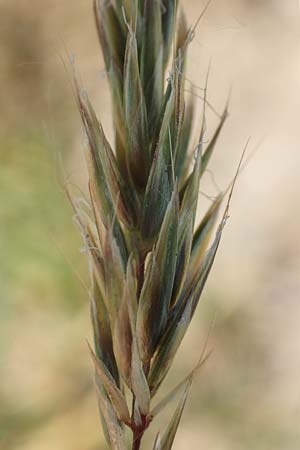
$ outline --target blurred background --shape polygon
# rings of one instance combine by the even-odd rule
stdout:
[[[198,359],[200,350],[214,317],[216,321],[208,345],[214,352],[195,382],[174,448],[180,450],[204,448],[208,450],[298,450],[300,446],[300,279],[299,201],[300,189],[300,14],[298,0],[214,0],[198,29],[190,51],[187,90],[196,84],[200,97],[209,61],[211,65],[208,99],[220,112],[231,88],[230,116],[203,184],[200,196],[200,213],[207,205],[206,195],[214,195],[230,183],[243,148],[250,137],[248,152],[252,157],[239,179],[221,246],[201,304],[165,387],[169,388],[188,372]],[[0,97],[0,253],[0,448],[4,450],[103,450],[105,446],[99,422],[92,380],[92,368],[85,341],[90,335],[89,311],[85,286],[88,282],[85,258],[81,251],[81,240],[72,219],[72,213],[61,186],[62,173],[71,183],[84,188],[86,172],[83,157],[83,134],[70,83],[69,59],[74,60],[109,137],[111,133],[109,94],[93,21],[91,0],[1,0],[0,51],[0,76],[2,91]],[[190,23],[201,13],[205,1],[186,0],[182,3]],[[172,407],[152,428],[163,428],[172,412]],[[208,137],[216,122],[216,116],[208,113]],[[151,434],[143,447],[151,448]]]

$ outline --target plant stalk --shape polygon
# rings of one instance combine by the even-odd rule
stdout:
[[[141,414],[140,416],[141,420],[141,423],[137,424],[134,421],[134,412],[136,405],[136,400],[137,399],[133,398],[132,407],[132,425],[131,427],[133,435],[132,448],[132,450],[139,450],[140,448],[142,439],[145,432],[148,427],[150,422],[148,417]]]
[[[144,431],[136,430],[133,435],[133,439],[132,450],[140,450],[141,441],[145,430]]]

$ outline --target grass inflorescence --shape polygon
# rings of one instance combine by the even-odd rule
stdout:
[[[213,202],[201,221],[196,226],[196,215],[200,181],[209,163],[227,115],[227,106],[209,143],[205,143],[205,123],[206,87],[204,91],[203,111],[197,144],[193,146],[192,135],[194,112],[194,97],[185,98],[185,76],[188,47],[194,36],[195,27],[188,27],[183,12],[179,11],[176,0],[94,0],[94,14],[111,92],[113,109],[114,144],[110,144],[87,96],[76,80],[76,96],[88,143],[86,154],[88,173],[89,205],[72,201],[88,249],[92,278],[91,312],[94,335],[94,349],[90,349],[95,368],[98,401],[103,428],[109,447],[114,450],[128,449],[127,429],[132,430],[131,449],[139,450],[144,433],[156,415],[181,391],[181,397],[165,433],[158,433],[152,450],[171,450],[193,377],[208,355],[203,355],[194,370],[162,400],[153,406],[153,400],[169,370],[194,314],[215,258],[227,214],[227,209],[211,245],[212,234],[224,195],[220,194]]]

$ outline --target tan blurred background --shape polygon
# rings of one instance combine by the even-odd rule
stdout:
[[[209,346],[214,348],[213,354],[194,386],[174,448],[180,450],[193,449],[222,450],[300,450],[300,243],[299,239],[300,219],[299,203],[300,187],[300,13],[298,0],[214,0],[199,27],[191,49],[188,79],[201,88],[211,58],[209,100],[221,111],[231,85],[232,91],[229,119],[211,166],[212,174],[207,173],[201,191],[211,196],[230,182],[245,143],[250,136],[248,155],[258,149],[239,179],[219,254],[196,317],[176,361],[174,371],[165,384],[169,387],[188,371],[198,359],[200,347],[215,315],[216,321]],[[79,118],[71,91],[69,69],[64,67],[63,61],[74,60],[101,119],[110,134],[109,96],[94,26],[90,0],[0,0],[0,76],[1,84],[0,107],[0,228],[0,448],[4,450],[100,450],[105,449],[92,384],[92,370],[84,339],[90,335],[87,295],[81,282],[88,283],[84,254],[80,253],[81,243],[60,183],[62,165],[70,182],[84,187],[85,168],[82,156],[83,137]],[[205,2],[198,0],[182,1],[191,23],[200,13]],[[156,425],[156,430],[166,424],[170,409]],[[210,113],[208,135],[216,120]],[[205,196],[200,195],[200,211],[207,203]],[[143,448],[151,448],[151,433]]]

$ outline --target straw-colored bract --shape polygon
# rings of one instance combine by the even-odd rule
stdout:
[[[210,247],[210,241],[223,196],[217,197],[197,227],[195,223],[200,180],[208,164],[227,115],[225,111],[209,144],[204,144],[206,89],[197,145],[192,147],[191,137],[194,114],[193,96],[185,100],[185,75],[187,51],[196,29],[187,27],[183,13],[178,11],[176,0],[94,0],[94,13],[112,97],[115,140],[110,144],[87,96],[76,81],[76,94],[80,112],[88,141],[86,156],[88,170],[90,203],[88,207],[72,202],[90,254],[92,278],[91,311],[95,349],[90,349],[95,366],[97,392],[103,429],[109,446],[112,450],[139,449],[143,435],[155,415],[181,391],[182,397],[165,432],[158,433],[153,450],[171,449],[195,371],[202,365],[204,356],[193,372],[161,402],[153,406],[155,395],[166,376],[194,314],[213,263],[223,229],[224,218]],[[132,438],[128,444],[127,429],[132,430]]]

